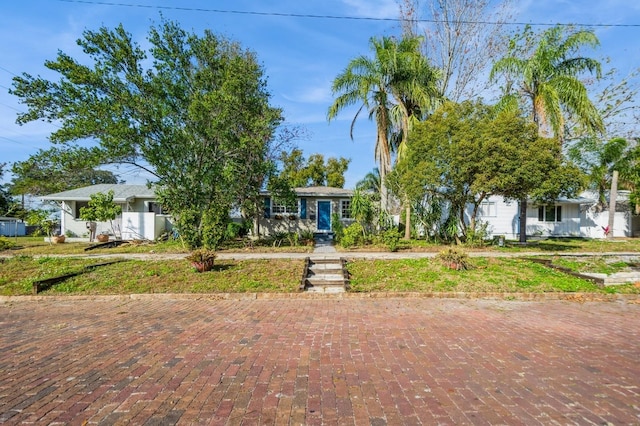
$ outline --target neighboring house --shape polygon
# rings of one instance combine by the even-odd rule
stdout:
[[[336,215],[346,227],[353,222],[350,212],[350,206],[354,191],[347,189],[320,186],[316,187],[294,188],[297,198],[295,206],[286,206],[275,202],[268,191],[261,191],[264,202],[264,215],[259,221],[259,234],[264,235],[272,235],[278,232],[295,232],[310,231],[316,233],[329,233],[332,228],[332,221]]]
[[[26,229],[25,224],[22,220],[18,218],[8,217],[0,217],[0,236],[12,236],[10,237],[19,236],[26,236]]]
[[[109,222],[97,222],[97,233],[108,233],[125,240],[146,239],[152,240],[171,228],[170,217],[162,213],[161,206],[156,201],[154,189],[144,185],[99,184],[56,193],[42,197],[42,201],[54,201],[61,207],[60,222],[61,234],[71,236],[88,238],[87,222],[80,218],[80,208],[87,206],[91,194],[114,192],[114,202],[122,207],[122,214],[113,221],[113,231]]]
[[[608,225],[609,213],[608,209],[603,210],[597,209],[597,200],[594,194],[586,192],[579,197],[572,199],[559,199],[553,204],[539,206],[530,201],[527,210],[527,236],[533,236],[605,238],[604,228]],[[490,236],[504,235],[507,239],[517,239],[519,230],[519,207],[516,201],[509,202],[498,196],[493,196],[482,202],[478,215],[477,220],[487,223]],[[629,191],[618,191],[613,233],[613,237],[628,237],[640,235],[640,217],[633,215],[628,199]],[[467,219],[471,210],[467,210]]]

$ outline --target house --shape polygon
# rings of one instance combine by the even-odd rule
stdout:
[[[332,228],[332,221],[337,217],[346,227],[353,222],[350,212],[351,200],[353,196],[353,190],[331,187],[318,186],[314,187],[294,188],[296,196],[296,203],[292,206],[287,206],[276,202],[268,191],[261,192],[264,204],[264,215],[259,221],[259,234],[264,235],[272,235],[279,232],[298,232],[329,233]]]
[[[586,191],[576,198],[570,199],[558,199],[555,203],[546,205],[538,205],[529,201],[527,208],[527,236],[533,236],[605,238],[604,228],[608,225],[609,213],[608,209],[599,210],[596,195]],[[478,213],[477,220],[487,223],[487,230],[490,236],[502,235],[509,239],[518,239],[519,227],[519,206],[517,201],[507,201],[499,196],[492,196],[482,202]],[[629,191],[619,191],[617,200],[613,231],[613,237],[628,237],[640,235],[640,216],[633,215],[628,199]],[[468,220],[472,208],[468,208],[466,214]]]
[[[42,201],[49,201],[57,203],[60,207],[60,233],[72,237],[88,238],[89,232],[86,221],[80,219],[80,208],[87,206],[92,194],[114,192],[113,201],[122,207],[122,214],[113,221],[113,230],[109,222],[98,222],[96,233],[108,233],[125,240],[144,239],[152,240],[171,228],[170,216],[163,214],[161,207],[156,201],[154,190],[146,185],[99,184],[42,196]]]
[[[56,202],[60,207],[61,234],[74,237],[88,238],[89,232],[86,221],[80,219],[80,208],[87,206],[92,194],[114,191],[114,202],[122,207],[122,214],[113,222],[113,230],[108,222],[97,223],[96,233],[110,233],[125,240],[140,239],[155,239],[164,232],[172,229],[171,217],[163,213],[161,207],[156,201],[154,190],[145,185],[99,184],[42,196],[43,201]],[[335,213],[346,226],[354,221],[350,217],[350,204],[353,194],[352,190],[327,187],[310,187],[306,188],[294,188],[297,198],[295,206],[287,206],[276,203],[267,190],[261,192],[264,204],[264,217],[259,219],[260,235],[271,235],[278,232],[330,232]]]

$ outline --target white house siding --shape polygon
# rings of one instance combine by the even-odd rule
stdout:
[[[154,240],[165,231],[165,218],[161,216],[157,216],[152,212],[124,212],[122,215],[121,227],[123,240],[139,240],[143,239],[150,240]]]
[[[552,236],[577,237],[581,236],[580,204],[568,203],[556,203],[555,206],[561,206],[561,221],[555,222],[538,221],[538,205],[529,205],[527,211],[527,235],[538,236]]]
[[[487,230],[489,238],[496,236],[504,236],[508,239],[517,239],[519,222],[518,215],[518,203],[514,201],[506,201],[501,197],[493,196],[484,201],[475,220],[479,223],[484,222],[488,223]],[[472,211],[471,205],[467,207],[467,219],[469,218]]]
[[[605,210],[600,212],[593,208],[588,209],[584,209],[581,215],[582,222],[581,231],[582,236],[593,238],[604,238],[605,236],[603,228],[608,227],[609,211]],[[614,218],[613,235],[615,237],[628,237],[633,236],[633,233],[631,225],[631,212],[627,211],[616,211]]]
[[[89,232],[86,226],[87,221],[76,217],[77,203],[76,201],[63,201],[61,204],[61,233],[66,234],[68,230],[78,237],[88,237]],[[97,222],[96,234],[105,233],[111,234],[112,232],[110,222]],[[113,223],[115,228],[118,224],[118,219]],[[120,204],[124,211],[127,206]]]
[[[576,202],[560,202],[555,204],[562,207],[562,220],[558,222],[546,222],[538,220],[538,206],[530,203],[527,210],[527,235],[568,237],[605,238],[603,229],[608,223],[608,210],[597,212],[591,203],[585,200],[582,204]],[[486,200],[487,203],[494,203],[495,210],[488,212],[490,215],[479,213],[476,219],[488,223],[489,237],[503,235],[509,239],[518,239],[518,202],[507,202],[497,195]],[[629,208],[620,204],[614,220],[614,237],[621,237],[640,236],[640,218],[634,219]],[[472,207],[468,206],[467,211],[467,220],[469,219]],[[592,195],[587,193],[586,197]]]

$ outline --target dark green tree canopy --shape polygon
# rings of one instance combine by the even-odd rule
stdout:
[[[407,153],[390,176],[392,187],[399,186],[416,204],[426,197],[438,196],[449,202],[451,214],[455,215],[460,227],[464,231],[464,209],[468,204],[474,207],[470,222],[473,227],[478,205],[489,195],[499,195],[512,200],[528,197],[541,202],[563,195],[572,195],[581,189],[583,182],[581,173],[576,167],[563,161],[560,154],[558,140],[538,137],[536,126],[516,114],[507,111],[496,114],[495,109],[480,103],[464,102],[460,104],[447,103],[425,121],[417,124],[410,134]]]
[[[344,174],[348,168],[351,159],[330,157],[325,161],[323,154],[311,154],[306,160],[301,149],[296,148],[288,152],[283,151],[280,156],[281,171],[279,177],[289,183],[290,187],[327,186],[341,188],[344,186],[345,180]]]
[[[77,60],[60,51],[55,61],[47,61],[44,65],[62,75],[57,83],[26,74],[15,78],[13,91],[29,109],[17,117],[20,123],[41,119],[60,122],[61,128],[51,134],[51,141],[67,151],[77,151],[87,138],[98,143],[91,150],[94,165],[109,163],[129,163],[143,168],[157,177],[159,199],[173,214],[180,234],[190,246],[215,246],[223,234],[230,208],[256,199],[271,166],[268,156],[275,132],[282,119],[281,111],[270,106],[265,77],[254,53],[243,49],[240,45],[206,30],[202,36],[187,33],[175,23],[164,21],[158,26],[150,28],[148,39],[150,48],[145,52],[121,26],[114,29],[101,28],[97,31],[86,31],[78,42],[89,59]]]
[[[5,189],[3,185],[0,185],[0,216],[6,215],[10,208],[11,202],[11,198],[8,193]],[[0,163],[0,180],[4,173],[4,168],[6,165],[6,163]]]
[[[9,186],[10,192],[15,195],[29,194],[38,196],[96,184],[115,184],[119,181],[112,171],[96,169],[84,163],[92,163],[91,153],[83,149],[68,151],[55,147],[46,151],[42,150],[25,161],[13,163],[12,170],[13,178]]]

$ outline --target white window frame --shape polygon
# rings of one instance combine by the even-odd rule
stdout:
[[[339,204],[340,208],[340,215],[341,219],[352,219],[352,215],[350,210],[351,208],[351,199],[341,199]],[[345,216],[345,212],[344,203],[348,203],[347,213]]]
[[[544,205],[538,207],[538,221],[546,223],[558,223],[562,222],[562,205]],[[549,208],[553,208],[553,220],[549,220],[547,217],[548,210]],[[558,217],[560,218],[558,221]],[[541,219],[542,216],[542,221]]]
[[[479,212],[479,216],[482,217],[497,217],[497,203],[493,201],[482,201],[480,204]]]
[[[298,214],[300,210],[300,203],[299,199],[296,199],[295,206],[287,206],[283,204],[278,204],[271,198],[271,215],[279,215]]]

